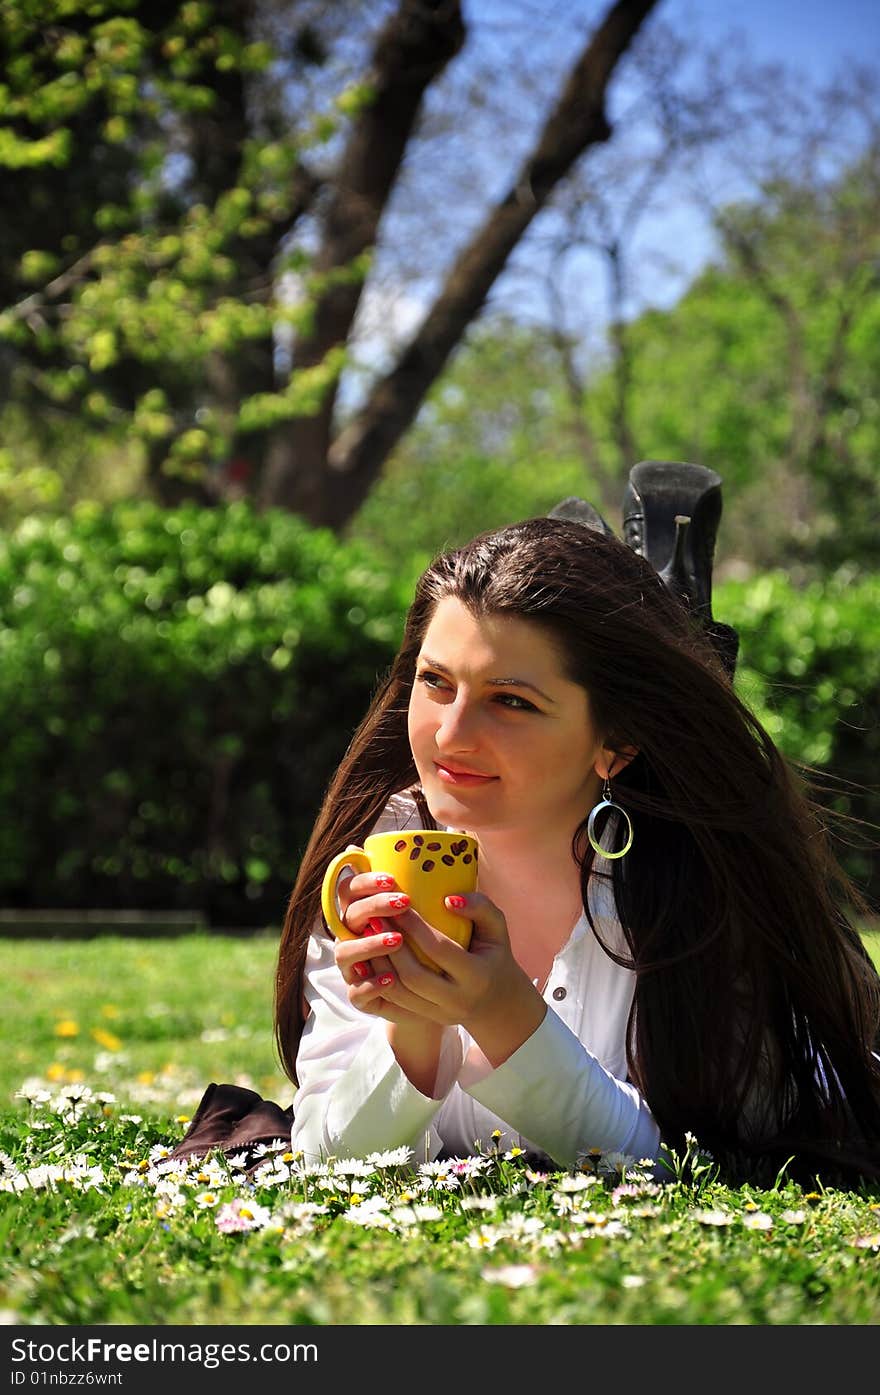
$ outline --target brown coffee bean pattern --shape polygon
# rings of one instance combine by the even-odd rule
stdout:
[[[461,839],[450,845],[450,851],[442,855],[441,860],[446,866],[454,866],[456,858],[460,856],[464,865],[478,860],[478,850],[475,846],[472,854],[469,850],[468,839]],[[416,861],[421,857],[423,852],[438,852],[444,845],[437,841],[431,841],[426,844],[423,835],[414,835],[412,839],[413,845],[409,854],[409,860]],[[436,860],[427,857],[421,864],[420,871],[431,872],[436,865]],[[408,846],[406,838],[400,838],[394,844],[394,851],[403,852]]]
[[[478,861],[478,851],[475,847],[471,853],[470,846],[466,838],[449,845],[450,851],[442,855],[440,860],[447,866],[454,866],[456,860],[459,856],[464,864]],[[439,851],[444,845],[437,841],[431,841],[426,844],[422,835],[415,835],[412,839],[413,844],[409,853],[409,860],[415,862],[425,853]],[[426,858],[420,865],[420,871],[429,872],[436,867],[436,859]],[[394,843],[395,852],[403,852],[408,846],[407,840],[402,838]]]
[[[468,850],[469,844],[467,839],[461,839],[449,845],[450,851],[442,855],[440,860],[447,866],[454,866],[457,856],[465,864],[478,861],[478,850],[475,846],[472,853]],[[416,862],[424,852],[438,852],[444,845],[437,841],[431,841],[426,844],[422,835],[414,835],[412,839],[413,845],[409,854],[409,860]],[[435,868],[436,860],[427,857],[421,864],[420,871],[429,872]],[[394,851],[403,852],[408,846],[406,838],[400,838],[394,844]]]

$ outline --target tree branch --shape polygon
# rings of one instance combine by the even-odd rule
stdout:
[[[480,310],[488,293],[529,224],[546,203],[554,187],[590,145],[607,140],[611,134],[605,111],[606,89],[617,64],[658,0],[618,0],[590,39],[573,68],[558,103],[509,193],[494,209],[454,265],[443,288],[420,329],[389,375],[377,385],[362,412],[340,435],[328,454],[331,468],[345,479],[345,490],[334,489],[329,523],[339,527],[362,501],[388,455],[407,428],[468,324]]]
[[[460,49],[466,36],[459,0],[403,0],[378,36],[367,81],[372,88],[372,98],[354,119],[324,220],[322,243],[313,266],[319,274],[348,266],[377,242],[379,223],[400,170],[425,91]],[[318,475],[325,468],[336,392],[329,390],[317,415],[293,420],[276,439],[263,479],[261,494],[263,503],[275,502],[289,491],[295,466],[300,486],[309,478],[317,485]],[[312,332],[296,341],[292,370],[320,363],[330,349],[348,341],[364,285],[358,279],[332,284],[315,305]],[[294,501],[295,507],[304,507],[301,496]]]

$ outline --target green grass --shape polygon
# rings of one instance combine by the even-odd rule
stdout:
[[[293,1093],[275,1061],[270,1025],[275,936],[233,939],[205,935],[168,940],[0,941],[5,1003],[0,1040],[0,1307],[7,1322],[30,1324],[671,1324],[874,1324],[880,1310],[880,1191],[804,1190],[782,1177],[772,1189],[726,1188],[699,1154],[678,1163],[681,1174],[658,1189],[633,1168],[626,1171],[627,1191],[612,1158],[592,1162],[586,1171],[538,1177],[518,1157],[486,1157],[471,1177],[376,1162],[359,1176],[338,1168],[323,1176],[299,1174],[278,1151],[254,1185],[219,1160],[175,1178],[161,1175],[160,1146],[175,1142],[208,1080],[238,1080],[287,1105]],[[249,1206],[251,1230],[224,1234],[216,1221]],[[869,944],[880,957],[880,933]]]

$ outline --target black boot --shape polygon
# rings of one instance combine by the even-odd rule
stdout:
[[[574,496],[569,496],[558,504],[549,512],[548,517],[564,519],[578,522],[607,536],[614,536],[613,531],[604,518],[589,502]]]
[[[623,537],[629,546],[652,563],[666,586],[685,604],[697,622],[705,629],[731,677],[735,670],[738,651],[738,635],[732,627],[714,621],[711,608],[712,574],[717,531],[722,509],[720,476],[707,467],[688,462],[642,461],[631,468],[623,503]]]

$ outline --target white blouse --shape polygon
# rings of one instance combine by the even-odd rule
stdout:
[[[617,964],[602,950],[583,912],[556,958],[542,993],[548,1009],[538,1029],[504,1062],[494,1069],[463,1027],[444,1028],[434,1097],[421,1094],[401,1069],[387,1039],[386,1021],[361,1013],[348,1002],[347,987],[334,961],[333,940],[320,924],[312,932],[307,954],[305,996],[310,1009],[299,1046],[291,1144],[311,1159],[357,1157],[406,1145],[412,1148],[415,1162],[468,1154],[491,1147],[521,1147],[539,1163],[572,1168],[592,1148],[656,1160],[660,1149],[659,1129],[642,1095],[626,1078],[625,1031],[634,989],[634,972]],[[617,952],[626,952],[608,878],[594,875],[590,884],[590,909],[600,936]],[[390,801],[373,832],[420,826],[421,819],[411,795],[397,795]]]

